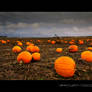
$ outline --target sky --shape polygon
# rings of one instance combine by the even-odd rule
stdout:
[[[65,36],[92,36],[92,12],[0,12],[0,36],[17,37],[53,37],[56,33],[57,35],[58,36],[62,36],[60,37]]]

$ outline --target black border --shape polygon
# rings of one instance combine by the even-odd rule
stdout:
[[[0,87],[5,87],[3,88],[8,87],[26,88],[24,89],[28,88],[57,88],[68,87],[66,88],[73,87],[92,87],[92,86],[89,85],[92,85],[92,80],[0,80]],[[45,6],[43,7],[38,7],[40,6],[35,7],[31,6],[32,4],[29,6],[30,5],[23,7],[20,6],[20,9],[19,6],[16,6],[16,8],[11,6],[7,8],[8,7],[0,7],[0,12],[92,12],[92,8],[91,6],[86,8],[81,6],[81,8],[78,6],[77,8],[73,6],[69,7],[71,6],[65,7],[67,6],[61,7],[60,5],[58,6],[57,4],[56,8],[54,5],[54,7],[50,6],[52,7],[48,7],[48,4],[46,8]]]
[[[88,87],[92,88],[92,80],[0,80],[0,87],[5,87],[3,88],[8,87],[14,87],[17,88],[15,87],[20,88],[79,88],[77,87],[88,88]]]

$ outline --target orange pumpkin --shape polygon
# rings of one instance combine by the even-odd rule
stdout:
[[[71,40],[73,42],[76,40]]]
[[[20,42],[18,42],[18,45],[20,46],[24,45]]]
[[[55,44],[57,42],[55,41],[51,41],[51,44]]]
[[[10,41],[11,40],[7,40],[8,44]]]
[[[31,43],[30,42],[26,42],[26,45],[30,45]]]
[[[42,41],[38,40],[36,41],[40,43]]]
[[[29,46],[34,46],[34,44],[32,43],[30,43]]]
[[[24,51],[18,54],[20,55],[17,56],[17,60],[20,64],[20,60],[21,61],[25,63],[30,63],[32,59],[32,57],[31,53],[28,52],[28,51]]]
[[[21,47],[17,46],[14,46],[12,49],[13,52],[17,53],[21,52],[22,48],[21,50]]]
[[[39,52],[40,50],[38,46],[34,46],[35,52]]]
[[[2,40],[1,41],[2,44],[6,44],[6,41]]]
[[[81,53],[81,58],[86,61],[88,62],[92,62],[92,52],[90,51],[85,51]]]
[[[57,73],[58,74],[64,77],[72,77],[74,75],[75,71],[75,66],[76,68],[75,62],[71,57],[63,56],[60,57],[55,60],[54,67]]]
[[[64,43],[68,43],[66,40]]]
[[[48,40],[48,43],[52,42],[50,41],[52,40]]]
[[[71,41],[70,40],[69,44],[75,44],[75,42]]]
[[[78,51],[78,46],[76,45],[70,45],[69,48],[69,52],[74,52]]]
[[[31,48],[34,47],[30,45],[28,46],[27,46],[26,50],[30,51],[31,53]]]
[[[88,47],[88,50],[92,50],[92,47]]]
[[[79,40],[79,44],[81,45],[85,43],[84,42],[83,40]]]
[[[36,61],[40,60],[40,53],[36,52],[32,54],[33,60],[37,60]]]
[[[58,48],[57,47],[56,52],[61,53],[62,52],[62,48]]]
[[[92,46],[92,43],[89,44]]]

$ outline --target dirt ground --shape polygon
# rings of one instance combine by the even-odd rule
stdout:
[[[80,56],[82,51],[85,51],[88,46],[90,46],[86,41],[83,45],[75,44],[79,46],[79,51],[75,53],[69,53],[68,48],[69,44],[63,43],[57,43],[54,45],[47,43],[47,40],[49,39],[42,39],[38,38],[42,41],[41,43],[37,43],[35,38],[33,39],[32,40],[35,40],[32,42],[40,48],[41,60],[39,61],[33,61],[29,64],[25,64],[21,65],[18,64],[16,59],[18,54],[13,53],[12,51],[12,47],[16,45],[14,41],[19,40],[21,41],[21,39],[14,38],[13,40],[11,37],[10,42],[10,43],[5,44],[7,45],[2,45],[0,42],[0,80],[92,80],[92,63],[89,63],[82,60]],[[65,78],[57,74],[54,68],[54,63],[57,58],[61,56],[69,56],[71,57],[75,60],[76,64],[76,70],[74,76],[70,78]],[[31,38],[23,39],[22,38],[23,44],[22,49],[25,50],[27,46],[25,44],[26,41],[30,41],[31,40]],[[59,47],[63,48],[63,49],[62,53],[56,53],[56,48],[57,48]],[[79,38],[61,38],[68,41],[71,39],[75,39],[78,40]],[[82,39],[87,39],[86,37],[84,38],[80,38]],[[56,40],[56,38],[53,38],[53,40]],[[8,39],[10,38],[5,38]],[[52,40],[51,37],[50,39]]]

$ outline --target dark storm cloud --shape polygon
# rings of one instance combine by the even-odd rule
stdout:
[[[43,36],[43,37],[46,36],[54,36],[52,35],[57,34],[61,36],[69,36],[76,35],[74,36],[81,35],[89,35],[91,34],[92,36],[92,12],[0,12],[0,35],[14,36]],[[87,32],[88,31],[90,32]]]

